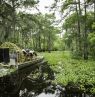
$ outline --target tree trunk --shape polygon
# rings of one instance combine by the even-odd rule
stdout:
[[[80,24],[81,20],[80,19],[81,13],[80,4],[80,0],[78,0],[78,7],[77,6],[76,4],[76,8],[77,18],[78,22],[77,20],[78,26],[78,35],[77,33],[78,39],[78,50],[80,54],[82,50],[81,43],[81,32],[80,27],[81,29]],[[78,13],[78,8],[79,6],[79,11]],[[82,55],[81,53],[80,55]]]
[[[46,40],[45,35],[44,33],[44,36],[43,47],[44,52],[46,49],[46,45],[45,47]]]
[[[38,49],[38,36],[36,34],[35,39],[35,47],[37,51]]]
[[[16,17],[15,12],[15,2],[16,1],[12,0],[12,6],[13,10],[12,17],[13,21],[12,19],[13,23],[12,22],[13,26],[13,41],[15,44],[15,29],[16,19],[15,15]]]
[[[50,33],[49,31],[48,40],[48,52],[51,53],[51,40]]]
[[[33,36],[32,39],[32,48],[35,50],[36,49],[35,44],[35,40]]]
[[[95,21],[95,0],[94,1],[94,23]]]
[[[84,38],[84,59],[87,60],[88,58],[88,47],[87,36],[88,38],[87,31],[86,23],[87,17],[87,16],[86,12],[87,14],[86,9],[86,2],[84,6],[85,12],[85,25]]]
[[[38,40],[38,51],[41,51],[41,38],[40,33],[39,31]]]

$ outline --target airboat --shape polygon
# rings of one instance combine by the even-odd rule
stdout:
[[[42,78],[45,79],[49,78],[50,76],[49,77],[50,69],[48,73],[47,69],[48,70],[46,65],[47,63],[48,62],[44,60],[43,56],[33,55],[31,57],[31,54],[27,55],[24,55],[22,51],[19,48],[15,53],[13,52],[15,47],[17,46],[14,47],[12,43],[9,44],[13,46],[9,46],[11,47],[11,52],[10,49],[8,46],[6,48],[3,43],[3,48],[1,45],[0,52],[0,94],[14,94],[18,92],[23,82],[26,78],[31,76],[31,79],[36,81],[37,80],[41,80]],[[7,44],[9,43],[4,43]]]

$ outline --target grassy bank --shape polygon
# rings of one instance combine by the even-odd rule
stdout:
[[[68,83],[72,83],[76,85],[79,85],[77,86],[81,89],[80,90],[86,91],[91,93],[95,93],[95,61],[89,60],[88,61],[80,60],[72,59],[70,53],[65,51],[66,52],[56,51],[58,52],[54,52],[48,53],[49,52],[41,53],[39,54],[44,56],[46,60],[48,60],[49,63],[53,69],[54,70],[57,72],[56,75],[54,82],[56,83],[60,83],[66,86]]]

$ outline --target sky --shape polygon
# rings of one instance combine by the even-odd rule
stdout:
[[[37,9],[33,8],[29,8],[25,9],[27,8],[22,8],[21,10],[21,8],[18,10],[23,11],[27,13],[32,14],[39,13],[39,11],[43,14],[48,13],[49,14],[53,12],[49,10],[51,9],[50,8],[54,2],[54,0],[39,0],[39,3],[37,5]],[[56,19],[55,20],[57,21],[61,19],[61,17],[59,11],[55,11],[55,15]],[[37,10],[38,8],[39,10],[40,11]],[[58,10],[58,9],[57,8],[57,10]],[[20,11],[18,11],[18,12],[19,12]],[[58,25],[57,24],[57,26],[58,26]],[[59,24],[59,26],[60,26],[60,25]]]
[[[19,10],[22,11],[26,12],[27,13],[33,14],[38,13],[38,9],[37,11],[38,8],[39,10],[42,14],[49,13],[50,13],[49,7],[54,3],[54,0],[39,0],[39,3],[37,4],[37,9],[34,8],[29,8],[25,9],[27,8],[21,8],[23,9],[20,8],[18,11],[19,13]],[[55,12],[56,18],[56,19],[60,19],[60,16],[58,11]],[[47,7],[49,8],[46,8]]]
[[[42,14],[49,13],[49,9],[44,7],[48,7],[51,6],[54,2],[54,0],[39,0],[39,4],[38,2],[37,7]],[[38,13],[37,9],[33,8],[29,8],[25,9],[27,8],[22,8],[21,10],[21,8],[18,10],[22,11],[32,14]]]
[[[38,7],[41,13],[45,14],[46,13],[50,13],[50,12],[49,8],[44,8],[46,7],[50,7],[54,2],[54,0],[39,0],[40,2],[39,1],[39,6]],[[60,19],[60,14],[57,10],[55,13],[57,19]]]
[[[37,9],[36,8],[19,8],[19,9],[17,9],[17,12],[22,11],[22,12],[29,13],[29,14],[35,14],[35,13],[39,13],[39,11],[41,12],[42,14],[45,14],[48,13],[49,14],[52,13],[52,11],[50,11],[50,8],[54,2],[54,0],[39,0],[39,3],[37,4]],[[56,20],[60,20],[61,17],[59,11],[55,11]],[[37,9],[39,9],[37,10]],[[38,10],[40,10],[38,11]],[[58,10],[58,9],[57,9]]]
[[[51,6],[54,2],[54,0],[39,0],[39,4],[38,7],[40,11],[44,14],[45,13],[49,13],[49,12],[48,8],[44,8],[47,7]]]

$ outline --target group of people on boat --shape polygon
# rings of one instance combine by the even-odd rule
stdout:
[[[30,50],[30,49],[22,49],[23,57],[24,57],[24,61],[31,61],[33,58],[37,56],[37,53],[34,50]],[[19,51],[15,51],[15,52],[10,53],[10,60],[12,62],[12,65],[14,63],[14,64],[17,64],[19,62],[20,52]],[[15,62],[12,61],[15,61]],[[16,63],[15,63],[16,62]]]
[[[37,54],[34,50],[24,49],[22,51],[24,55],[26,61],[31,59],[36,56],[37,56]]]

